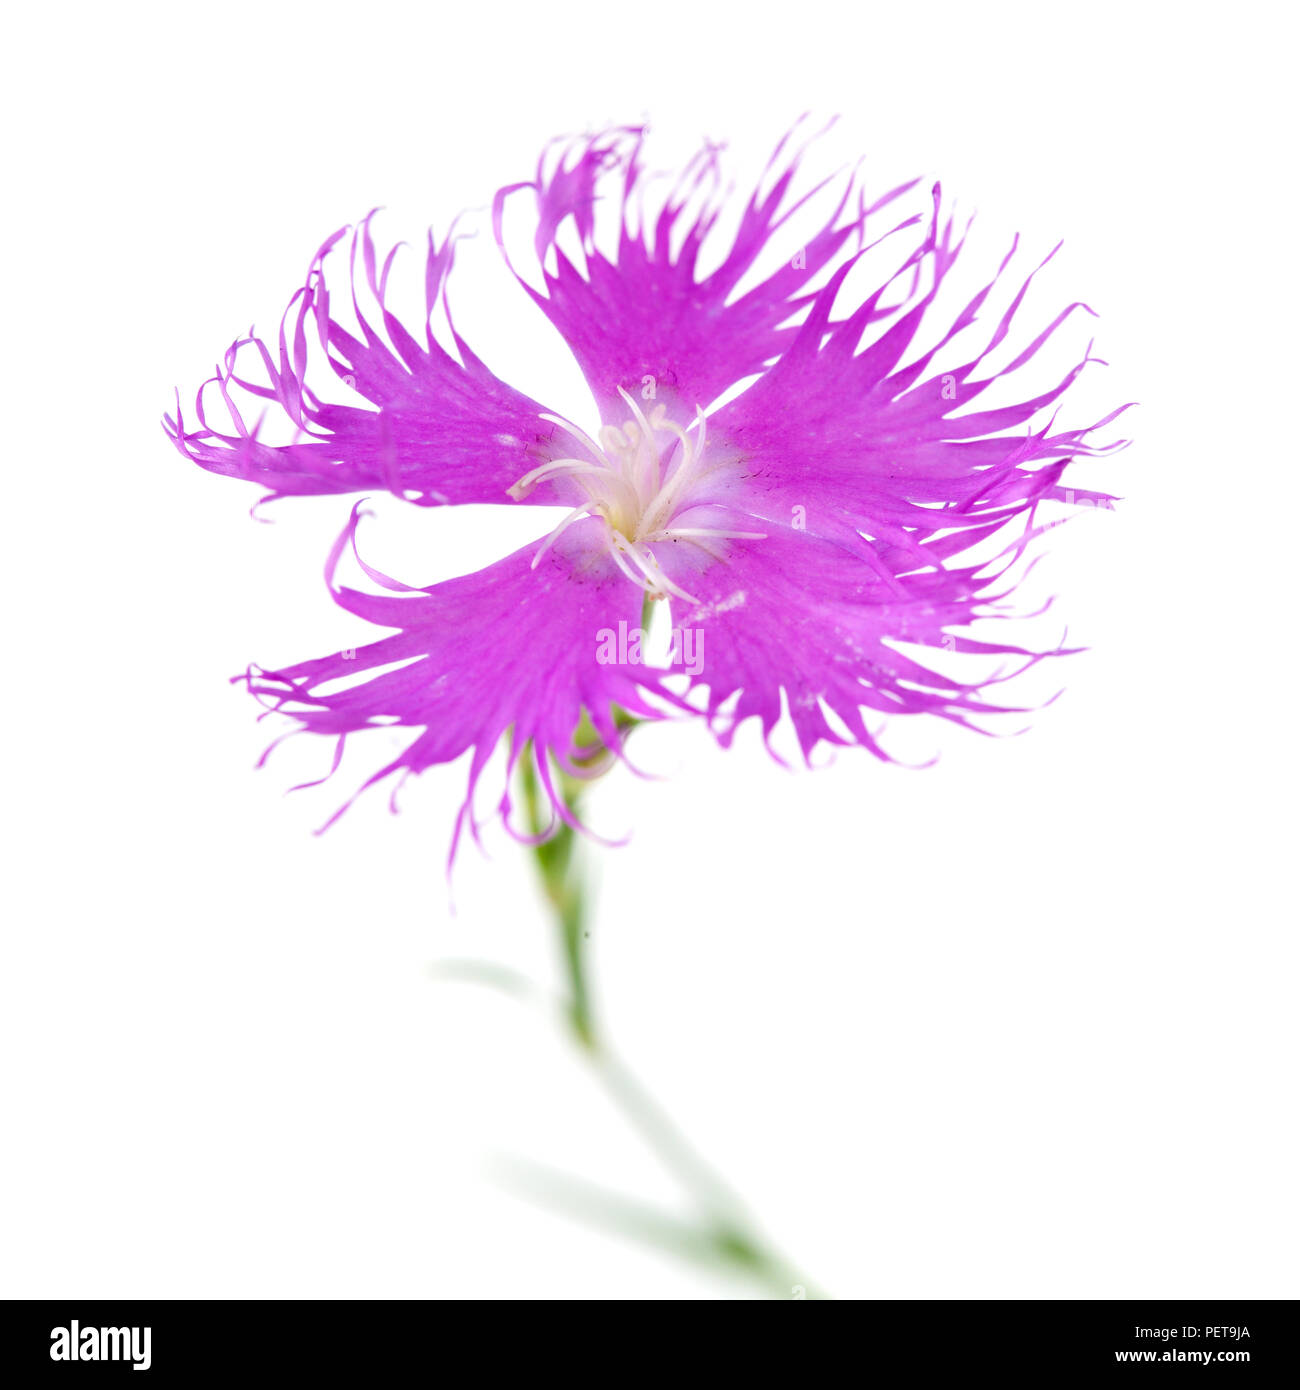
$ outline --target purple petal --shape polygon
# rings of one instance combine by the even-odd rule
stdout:
[[[662,718],[662,707],[647,702],[647,693],[664,696],[663,673],[644,665],[604,664],[597,658],[603,631],[639,623],[642,593],[620,575],[593,539],[594,519],[573,528],[533,566],[539,541],[478,572],[422,589],[410,588],[363,565],[368,576],[390,592],[379,594],[334,585],[335,571],[346,547],[353,546],[360,512],[356,509],[328,559],[327,578],[337,603],[352,614],[396,632],[363,646],[272,671],[255,668],[245,679],[250,690],[272,710],[290,715],[306,730],[343,740],[363,730],[394,725],[417,732],[402,752],[366,780],[366,787],[394,774],[409,775],[472,752],[468,792],[456,835],[467,821],[476,830],[471,814],[474,788],[503,735],[510,733],[510,768],[529,741],[557,815],[570,817],[553,783],[550,759],[570,769],[574,735],[584,710],[609,749],[622,748],[611,705],[644,719]],[[497,808],[507,813],[510,799],[504,794]]]
[[[1068,459],[1111,451],[1123,443],[1095,446],[1088,436],[1118,416],[1119,410],[1088,428],[1052,433],[1050,423],[1036,432],[1022,428],[1058,400],[1090,359],[1087,355],[1060,383],[1006,408],[973,412],[964,409],[994,382],[1014,375],[1079,304],[1059,315],[1003,372],[977,379],[975,370],[1008,333],[1029,283],[1028,279],[979,354],[945,372],[931,369],[937,352],[972,323],[999,276],[988,283],[944,332],[928,334],[929,343],[903,368],[900,360],[921,342],[927,314],[962,245],[950,218],[941,230],[936,186],[934,223],[924,243],[850,317],[832,322],[831,308],[852,263],[846,264],[819,294],[793,345],[755,384],[709,418],[711,437],[727,444],[746,472],[744,488],[716,498],[787,526],[796,511],[810,532],[860,550],[862,533],[871,538],[886,572],[896,571],[907,554],[917,563],[934,563],[935,551],[922,551],[924,541],[939,532],[967,532],[967,543],[946,543],[948,556],[988,535],[990,524],[1009,521],[1044,497],[1064,497],[1060,479]],[[862,346],[864,328],[892,284],[928,267],[931,287],[875,339]],[[1078,500],[1104,500],[1107,494],[1078,492]]]
[[[453,329],[459,362],[436,340],[430,323],[452,267],[454,236],[437,245],[430,234],[426,268],[426,319],[419,342],[385,306],[388,279],[398,247],[390,252],[378,271],[369,215],[351,239],[350,288],[361,337],[332,317],[324,263],[347,229],[333,234],[313,259],[305,285],[294,296],[282,320],[276,351],[254,335],[234,342],[215,374],[196,394],[195,425],[188,425],[180,410],[164,419],[165,429],[184,455],[210,471],[264,484],[274,496],[352,492],[382,488],[421,504],[510,501],[508,489],[520,476],[552,456],[548,443],[555,427],[539,418],[544,407],[495,378]],[[533,502],[568,502],[564,486],[539,489]],[[358,300],[367,290],[384,334],[365,316]],[[330,381],[333,392],[365,403],[332,404],[323,397]],[[285,442],[271,443],[262,436],[267,415]],[[215,425],[208,419],[214,403],[226,418]]]
[[[971,715],[1009,712],[1011,708],[982,698],[979,683],[963,684],[898,649],[899,642],[949,651],[1020,655],[1031,665],[1037,656],[1014,646],[974,641],[949,630],[969,626],[993,596],[988,590],[996,577],[973,569],[933,569],[885,582],[863,560],[842,546],[796,529],[774,527],[762,541],[728,542],[725,550],[682,544],[658,547],[663,568],[699,603],[673,603],[673,621],[684,631],[673,668],[691,675],[691,686],[707,690],[707,713],[724,747],[747,718],[758,717],[766,741],[780,722],[784,698],[804,758],[822,741],[838,745],[856,743],[887,759],[863,716],[929,713],[969,726]]]
[[[679,174],[652,223],[643,213],[646,174],[641,159],[644,130],[624,127],[567,143],[554,160],[540,159],[535,181],[502,188],[494,202],[494,226],[504,254],[503,218],[511,196],[532,189],[537,220],[533,246],[545,281],[545,294],[519,280],[561,333],[579,362],[607,422],[623,416],[617,390],[681,403],[683,421],[779,354],[794,335],[779,326],[807,301],[799,292],[861,232],[869,216],[915,185],[908,183],[867,206],[861,197],[843,219],[856,185],[847,177],[822,229],[803,245],[791,243],[787,263],[731,304],[726,301],[791,214],[828,185],[830,178],[795,199],[790,193],[803,150],[787,154],[788,134],[771,157],[765,177],[771,186],[753,191],[722,265],[708,276],[697,277],[698,255],[724,204],[718,146],[707,144]],[[617,206],[618,240],[612,261],[596,245],[597,205],[607,195]],[[576,267],[558,246],[558,233],[570,221],[582,246],[585,265]],[[637,227],[629,225],[635,203],[639,218]],[[553,253],[555,270],[545,264]]]

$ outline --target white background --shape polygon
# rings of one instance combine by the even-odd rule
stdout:
[[[1067,424],[1131,398],[1132,449],[1082,471],[1124,500],[1053,533],[1030,586],[1090,651],[1054,665],[1066,694],[1011,740],[912,725],[893,746],[940,762],[918,773],[847,753],[819,773],[781,771],[750,734],[724,754],[699,730],[668,725],[637,736],[657,783],[612,778],[595,806],[599,827],[633,841],[605,855],[595,949],[604,1009],[621,1051],[811,1277],[841,1297],[1297,1296],[1294,837],[1295,212],[1289,20],[1267,5],[713,5],[255,5],[32,8],[7,22],[5,109],[5,933],[0,995],[0,1293],[11,1295],[733,1297],[749,1291],[537,1208],[493,1181],[493,1157],[518,1154],[670,1207],[676,1192],[609,1108],[546,1011],[432,973],[439,958],[476,955],[556,984],[548,928],[521,852],[498,831],[460,860],[450,916],[442,869],[461,771],[427,775],[394,819],[375,795],[319,840],[310,834],[347,788],[281,796],[322,749],[251,771],[270,731],[227,677],[251,660],[283,663],[364,639],[327,600],[319,568],[348,503],[318,498],[248,521],[255,490],[185,465],[156,422],[250,323],[269,331],[324,235],[383,203],[382,238],[412,240],[523,177],[551,135],[649,116],[665,162],[705,135],[729,141],[741,189],[800,110],[843,116],[813,168],[860,156],[874,188],[920,174],[980,213],[970,258],[990,272],[1017,228],[1033,261],[1067,237],[1027,310],[1034,326],[1076,297],[1096,308],[1099,354]],[[573,414],[575,373],[540,317],[499,270],[482,230],[452,284],[460,328],[505,378]],[[370,557],[419,584],[489,562],[543,529],[516,514],[416,512],[381,502]]]

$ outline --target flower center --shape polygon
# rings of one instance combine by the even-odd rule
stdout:
[[[665,575],[652,548],[656,542],[686,540],[703,545],[711,538],[764,539],[762,534],[673,524],[692,505],[691,492],[708,471],[703,465],[706,430],[704,413],[697,407],[695,420],[686,431],[667,418],[664,405],[658,404],[648,419],[631,396],[620,387],[619,392],[633,415],[620,427],[605,425],[598,433],[599,443],[563,417],[547,414],[541,417],[559,426],[581,446],[581,455],[555,459],[521,477],[508,491],[518,501],[541,482],[560,477],[572,477],[586,497],[548,537],[532,561],[534,568],[567,527],[591,515],[604,520],[604,544],[621,571],[654,599],[672,594],[692,603],[699,602]]]

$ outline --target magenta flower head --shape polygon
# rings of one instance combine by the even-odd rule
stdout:
[[[934,326],[934,300],[964,245],[935,185],[928,213],[891,224],[887,213],[915,182],[869,202],[855,173],[792,193],[803,150],[781,141],[725,248],[711,244],[725,198],[717,148],[707,145],[648,212],[643,129],[621,128],[551,147],[532,180],[500,189],[493,203],[493,229],[504,256],[503,216],[522,201],[532,210],[538,285],[514,273],[578,361],[595,401],[590,421],[574,423],[497,379],[454,328],[445,296],[457,239],[428,240],[424,325],[407,327],[385,305],[396,250],[379,259],[368,216],[348,240],[351,329],[338,319],[328,276],[347,229],[320,247],[272,345],[253,335],[235,342],[196,400],[194,419],[165,419],[177,448],[207,470],[264,485],[272,496],[387,491],[420,506],[486,503],[567,508],[558,526],[482,571],[419,589],[369,568],[356,551],[359,502],[328,558],[327,577],[335,603],[386,632],[364,647],[246,674],[249,690],[304,729],[336,739],[334,769],[349,736],[379,726],[409,730],[409,743],[363,785],[470,756],[468,793],[456,827],[472,826],[475,785],[504,738],[509,772],[524,757],[560,823],[575,824],[565,779],[584,774],[595,742],[619,758],[629,723],[677,716],[705,719],[724,745],[753,716],[768,743],[784,712],[806,760],[820,744],[856,744],[887,758],[869,724],[888,714],[931,714],[962,723],[1005,710],[983,683],[957,683],[924,658],[924,649],[1011,654],[1031,662],[1046,654],[969,635],[1001,595],[999,581],[1037,531],[1033,511],[1043,499],[1068,500],[1061,478],[1071,459],[1104,451],[1088,439],[1120,411],[1086,428],[1055,430],[1055,406],[1089,358],[1049,389],[1013,404],[981,409],[983,393],[1027,364],[1076,304],[1040,331],[1000,373],[983,365],[1010,334],[1031,278],[958,365],[931,367],[939,349],[966,334],[1017,248],[949,324]],[[650,599],[669,606],[674,636],[666,660],[653,665],[638,646]],[[845,305],[847,276],[873,248],[892,259],[866,297]],[[790,217],[816,196],[828,203],[819,231],[782,249]],[[338,584],[335,572],[349,547],[370,582],[365,591]],[[967,557],[1006,527],[1007,539],[994,562]],[[431,324],[441,303],[452,342],[440,343]],[[708,274],[698,268],[705,243],[722,257]],[[1103,503],[1106,495],[1071,487],[1071,501]],[[510,821],[509,778],[496,807]]]

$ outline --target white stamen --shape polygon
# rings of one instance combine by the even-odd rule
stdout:
[[[644,538],[648,541],[681,538],[727,538],[760,540],[768,538],[766,533],[755,533],[705,528],[674,528],[666,531],[658,531]]]
[[[689,498],[696,485],[713,470],[702,467],[706,433],[705,416],[698,408],[690,429],[698,431],[696,439],[667,417],[664,403],[657,404],[648,419],[636,400],[620,387],[619,393],[633,416],[621,426],[605,425],[598,431],[598,442],[564,417],[548,414],[541,416],[564,430],[587,451],[587,456],[557,458],[526,473],[508,491],[518,501],[540,483],[564,477],[572,478],[586,498],[548,536],[532,561],[534,568],[569,526],[590,515],[605,522],[604,540],[612,559],[622,573],[655,599],[671,594],[693,604],[699,602],[665,575],[651,546],[658,542],[685,540],[714,555],[709,540],[762,540],[766,533],[702,527],[672,525],[673,518],[693,504]]]
[[[532,559],[530,568],[536,569],[544,555],[564,531],[577,521],[590,514],[585,506],[573,509],[565,518],[548,536]]]

